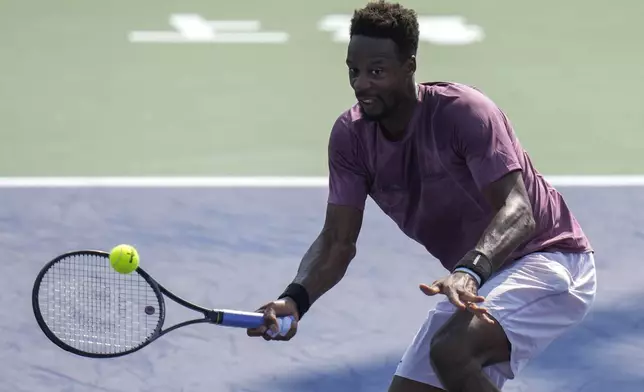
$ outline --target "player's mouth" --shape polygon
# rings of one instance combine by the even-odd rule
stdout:
[[[363,98],[359,98],[358,101],[363,108],[370,108],[377,104],[377,99],[372,97],[368,97]]]

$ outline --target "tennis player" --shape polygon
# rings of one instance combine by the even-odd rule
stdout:
[[[556,339],[579,324],[589,312],[597,293],[593,248],[561,195],[536,170],[503,111],[483,93],[464,84],[446,82],[416,83],[414,79],[419,33],[416,12],[393,3],[373,2],[356,11],[352,17],[346,63],[357,103],[338,117],[332,128],[328,147],[329,181],[328,205],[323,228],[304,256],[295,277],[279,298],[260,307],[267,325],[247,332],[271,341],[268,330],[276,331],[276,316],[294,315],[300,321],[314,302],[341,280],[356,252],[356,242],[362,225],[365,203],[368,196],[411,238],[423,245],[446,269],[445,277],[419,287],[424,295],[444,297],[431,311],[406,350],[389,387],[389,392],[498,391]],[[297,322],[287,336],[277,340],[289,340],[296,334]]]

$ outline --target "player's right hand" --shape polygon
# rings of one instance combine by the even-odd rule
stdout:
[[[256,328],[247,329],[247,335],[251,337],[262,337],[268,341],[273,340],[288,341],[296,334],[299,317],[296,304],[293,300],[287,297],[286,298],[270,302],[259,308],[256,312],[263,313],[264,317],[264,325]],[[294,319],[288,332],[285,336],[278,335],[279,327],[278,328],[277,317],[293,316]],[[271,337],[268,332],[270,330],[273,332]]]

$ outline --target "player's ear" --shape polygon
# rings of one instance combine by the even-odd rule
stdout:
[[[406,71],[408,75],[409,76],[413,76],[413,75],[416,71],[417,66],[416,63],[416,57],[415,55],[411,55],[409,59],[407,60],[406,65]]]

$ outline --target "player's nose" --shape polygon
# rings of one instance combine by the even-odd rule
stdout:
[[[371,86],[370,81],[366,78],[361,76],[357,76],[354,80],[352,86],[357,97],[366,96]]]

